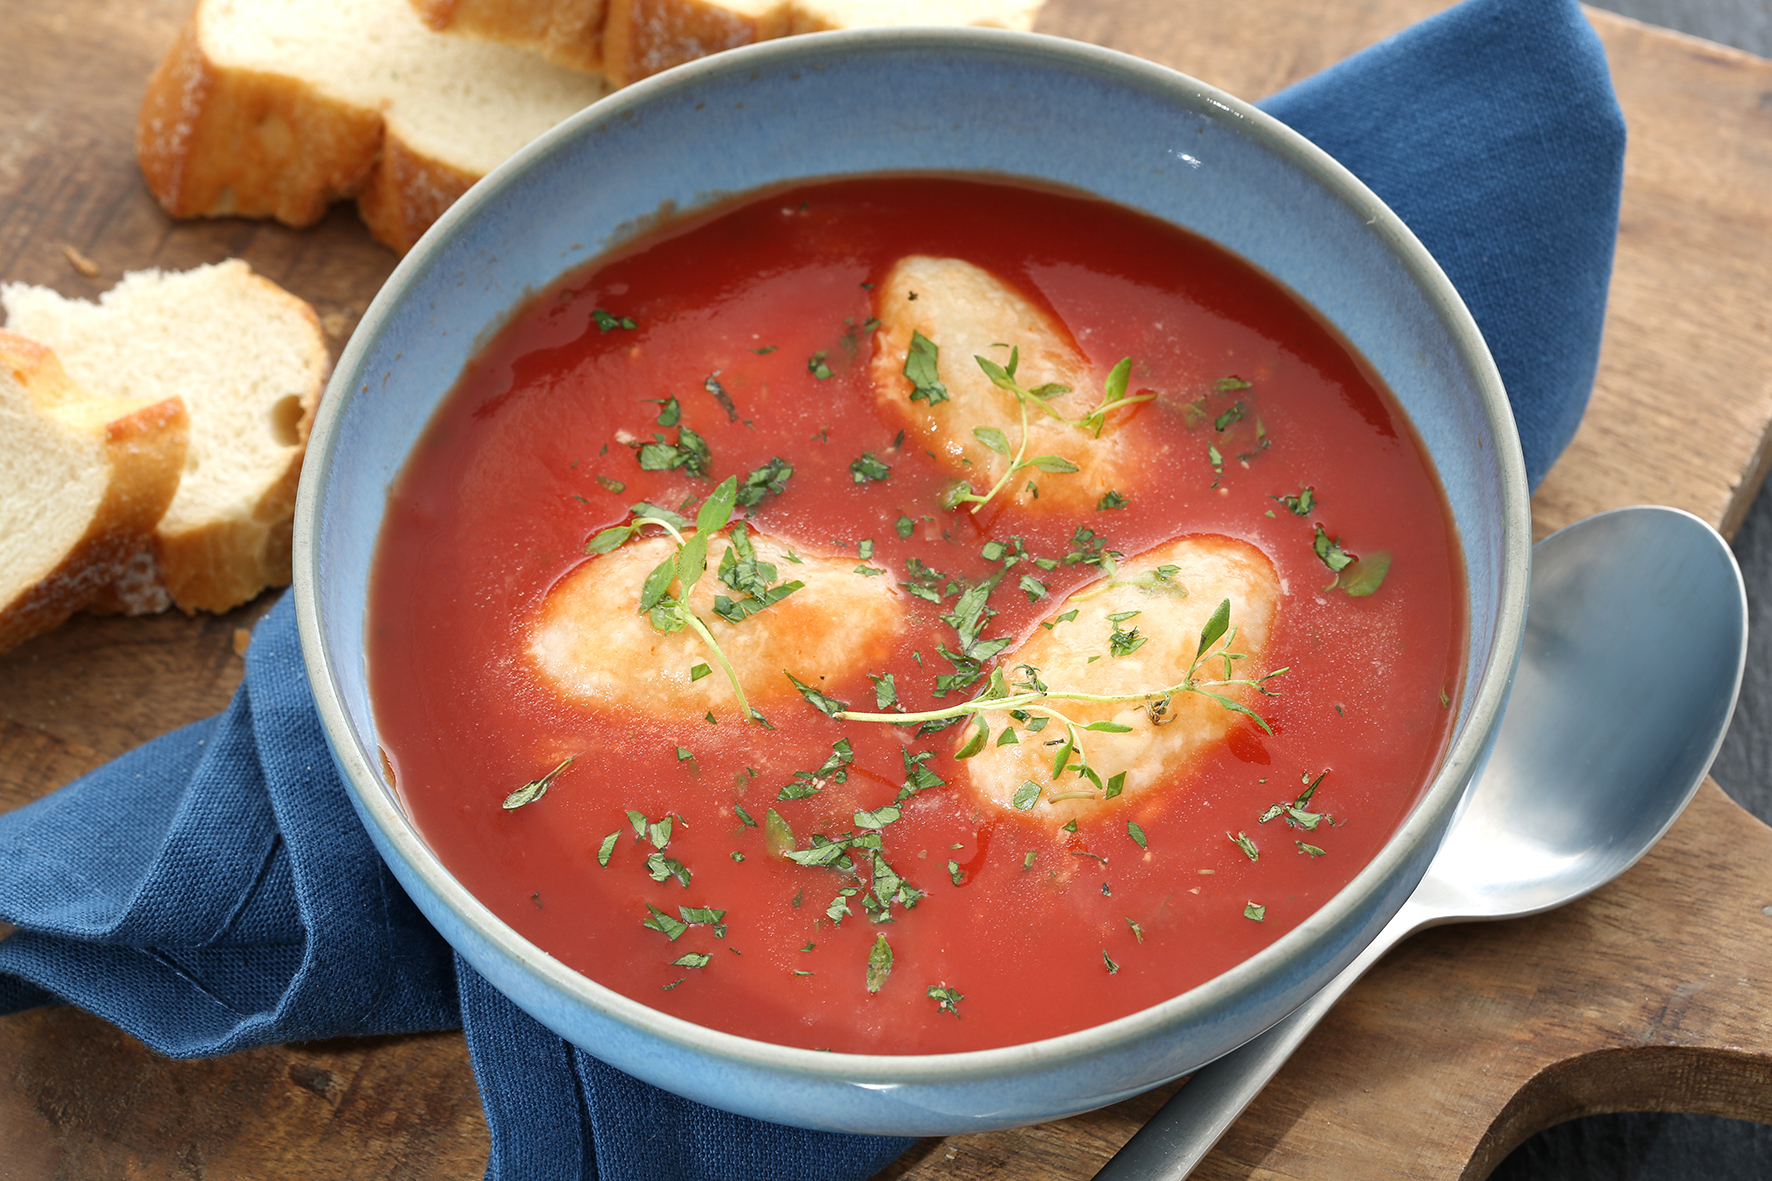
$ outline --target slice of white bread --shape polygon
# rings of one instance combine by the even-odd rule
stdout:
[[[74,383],[49,347],[8,332],[0,332],[0,652],[54,627],[122,576],[129,561],[149,544],[155,524],[174,497],[187,451],[187,414],[179,398],[150,395],[126,399],[112,397]]]
[[[602,43],[608,6],[604,0],[410,0],[412,6],[429,27],[530,50],[557,64],[582,72],[601,73],[605,65]]]
[[[353,197],[375,237],[402,253],[467,187],[541,132],[608,92],[602,77],[557,67],[519,49],[432,32],[404,0],[199,0],[178,39],[149,80],[136,128],[136,150],[147,184],[171,216],[269,216],[295,227],[312,224],[338,199]]]
[[[815,0],[410,0],[429,26],[533,50],[555,63],[581,71],[601,71],[618,87],[684,62],[749,43],[803,32],[880,26],[969,25],[1029,30],[1043,0]]]
[[[75,382],[97,396],[154,403],[181,397],[189,413],[190,439],[175,496],[151,525],[161,580],[175,603],[185,611],[225,611],[290,578],[290,546],[295,493],[311,420],[329,369],[329,355],[313,308],[235,259],[183,273],[131,272],[96,304],[64,298],[50,289],[12,284],[0,288],[8,329],[52,347]],[[116,602],[100,602],[104,607],[138,610],[144,605],[138,559],[133,589],[125,578]]]

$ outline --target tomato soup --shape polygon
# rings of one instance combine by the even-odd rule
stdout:
[[[1004,1046],[1075,1031],[1146,1008],[1216,976],[1291,930],[1349,882],[1391,837],[1437,766],[1449,734],[1467,641],[1462,559],[1431,464],[1389,393],[1335,331],[1271,279],[1202,239],[1130,211],[1067,193],[954,177],[854,178],[769,192],[668,224],[536,294],[463,373],[392,490],[371,591],[369,670],[383,755],[405,807],[450,872],[506,922],[561,961],[620,993],[704,1026],[784,1045],[902,1055]],[[1114,673],[1113,702],[1069,689]]]

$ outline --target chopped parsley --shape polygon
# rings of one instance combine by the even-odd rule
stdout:
[[[1099,566],[1103,565],[1103,554],[1106,538],[1086,526],[1078,526],[1075,531],[1071,540],[1071,548],[1062,559],[1064,565],[1085,564]]]
[[[591,313],[591,317],[599,329],[600,333],[606,333],[617,328],[628,330],[633,330],[637,328],[637,322],[631,318],[624,316],[619,317],[601,308],[594,308]]]
[[[846,737],[833,743],[833,752],[815,772],[795,771],[793,780],[780,788],[777,799],[782,801],[804,799],[816,795],[828,783],[844,783],[848,777],[848,768],[852,765],[854,758],[850,742]]]
[[[767,495],[780,495],[785,489],[787,481],[794,473],[792,465],[779,457],[774,457],[762,466],[751,471],[738,486],[736,501],[738,505],[748,508],[756,507]]]
[[[874,684],[876,708],[882,710],[893,708],[898,702],[894,674],[889,673],[879,676],[869,673],[869,678]]]
[[[685,889],[689,887],[692,875],[689,869],[680,861],[655,850],[646,859],[646,868],[653,881],[661,884],[669,880],[674,880]]]
[[[908,399],[913,402],[922,401],[932,406],[949,400],[950,394],[938,376],[939,346],[914,329],[902,372],[914,387]]]
[[[849,709],[846,703],[822,693],[801,681],[790,673],[784,673],[795,687],[809,703],[829,717]]]
[[[654,434],[654,442],[642,444],[637,453],[640,469],[648,471],[664,471],[682,469],[692,476],[706,477],[712,460],[710,448],[703,438],[687,426],[678,426],[678,442],[668,444],[660,434]]]
[[[892,970],[893,960],[892,950],[884,934],[879,934],[869,954],[866,978],[866,986],[869,993],[877,993],[884,985]]]
[[[667,914],[648,902],[646,906],[650,916],[642,922],[643,926],[663,933],[670,941],[675,942],[688,930],[689,925]]]
[[[1338,538],[1332,540],[1320,522],[1315,527],[1313,550],[1322,562],[1332,571],[1338,573],[1356,561],[1356,556],[1342,549]]]
[[[1313,509],[1316,503],[1314,488],[1310,486],[1304,486],[1297,495],[1286,495],[1269,498],[1278,502],[1295,515],[1302,517],[1308,516]]]
[[[872,451],[866,451],[848,466],[855,484],[862,484],[872,481],[885,481],[891,474],[890,466],[878,459]]]
[[[1096,507],[1098,511],[1122,509],[1129,503],[1129,497],[1124,496],[1115,490],[1109,489],[1098,501]]]

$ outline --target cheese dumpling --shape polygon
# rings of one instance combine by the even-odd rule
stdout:
[[[1210,685],[1214,680],[1258,679],[1269,670],[1262,661],[1275,625],[1281,589],[1272,562],[1254,545],[1224,536],[1187,536],[1155,548],[1122,565],[1105,584],[1098,581],[1072,595],[1018,648],[1000,658],[1012,682],[1026,682],[1030,665],[1050,691],[1110,696],[1142,693],[1180,683],[1189,676],[1206,624],[1227,599],[1233,638],[1212,642],[1193,675],[1198,684],[1259,712],[1265,697],[1247,686]],[[1080,728],[1092,722],[1113,722],[1130,728],[1126,733],[1080,732],[1090,765],[1104,782],[1124,772],[1123,788],[1117,799],[1071,769],[1054,779],[1051,766],[1067,731],[1055,717],[1036,733],[1004,713],[984,714],[992,736],[981,751],[964,761],[968,785],[979,806],[1059,822],[1155,801],[1202,754],[1226,738],[1233,727],[1255,723],[1205,695],[1185,691],[1172,694],[1163,708],[1141,703],[1048,702]],[[1226,675],[1223,650],[1244,654]],[[1017,742],[998,746],[1004,727],[1015,728]]]
[[[579,566],[550,590],[531,625],[528,653],[544,681],[571,699],[597,706],[623,707],[677,720],[700,719],[708,710],[737,713],[736,696],[709,647],[690,627],[666,635],[637,610],[646,577],[672,554],[676,542],[663,535],[636,540]],[[903,601],[890,579],[855,574],[856,560],[799,555],[799,563],[786,558],[784,545],[751,533],[755,561],[776,567],[776,583],[799,581],[805,586],[738,622],[729,622],[715,611],[716,594],[737,602],[747,597],[721,581],[717,573],[733,542],[723,535],[709,546],[708,569],[691,593],[690,606],[706,624],[733,667],[751,705],[760,709],[797,694],[784,669],[814,687],[829,686],[882,662],[903,618]],[[691,672],[700,664],[710,670],[696,678]]]
[[[1098,371],[1077,348],[1068,331],[1034,303],[985,270],[959,259],[909,256],[897,261],[877,289],[872,379],[878,405],[907,430],[917,448],[929,451],[952,473],[969,481],[977,495],[986,495],[1009,468],[1022,439],[1022,399],[993,383],[975,357],[1007,367],[1016,351],[1015,382],[1028,391],[1054,383],[1071,391],[1031,402],[1028,407],[1025,459],[1052,456],[1076,466],[1076,471],[1021,467],[998,496],[1031,511],[1092,510],[1108,490],[1128,494],[1137,482],[1136,458],[1119,428],[1143,407],[1132,403],[1078,426],[1102,401],[1106,371]],[[923,389],[904,373],[916,333],[934,347],[939,390]],[[982,429],[1005,449],[1005,455],[975,433]]]

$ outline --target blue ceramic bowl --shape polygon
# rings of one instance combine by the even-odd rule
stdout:
[[[361,819],[396,875],[437,929],[492,983],[538,1020],[606,1062],[683,1096],[762,1119],[832,1130],[928,1135],[1030,1124],[1109,1104],[1190,1071],[1266,1029],[1345,965],[1396,911],[1422,875],[1467,784],[1484,759],[1506,695],[1524,621],[1530,540],[1527,487],[1511,414],[1487,348],[1449,281],[1398,218],[1344,168],[1272,118],[1207,85],[1124,55],[1058,39],[990,30],[892,29],[812,35],[751,46],[657,75],[583,111],[518,153],[453,206],[401,263],[365,315],[337,369],[315,425],[296,514],[295,583],[303,649],[327,734]],[[1471,636],[1456,731],[1442,769],[1381,855],[1323,909],[1269,948],[1214,980],[1136,1014],[1049,1040],[994,1050],[927,1056],[850,1056],[783,1047],[716,1032],[652,1010],[571,970],[509,929],[452,877],[409,822],[381,771],[364,663],[366,590],[389,488],[430,416],[471,357],[534,291],[647,226],[662,209],[688,210],[786,180],[914,170],[980,173],[1070,186],[1173,222],[1241,254],[1317,307],[1384,377],[1427,445],[1452,507],[1467,566]]]

